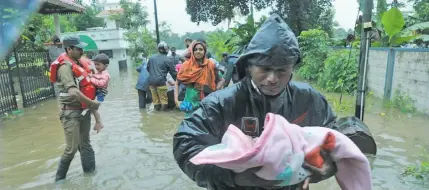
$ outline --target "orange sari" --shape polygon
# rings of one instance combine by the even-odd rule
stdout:
[[[203,63],[199,64],[193,54],[193,48],[192,49],[191,58],[182,65],[180,70],[176,78],[182,83],[187,85],[190,84],[194,84],[194,88],[203,92],[204,86],[208,86],[212,91],[216,91],[216,67],[214,62],[204,57]],[[197,44],[203,44],[194,42],[191,47],[196,47]]]

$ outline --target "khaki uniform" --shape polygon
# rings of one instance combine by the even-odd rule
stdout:
[[[57,178],[65,178],[69,166],[74,157],[75,153],[79,150],[81,154],[82,167],[84,172],[92,172],[95,168],[95,161],[94,152],[90,142],[91,117],[89,112],[82,116],[81,103],[71,97],[63,96],[59,95],[59,101],[61,109],[60,116],[59,115],[64,131],[66,147],[61,157],[60,165],[57,172]],[[60,66],[57,72],[58,78],[57,86],[60,93],[67,93],[68,88],[78,88],[72,73],[72,68],[70,64],[65,64]]]

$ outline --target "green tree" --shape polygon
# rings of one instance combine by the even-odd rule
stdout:
[[[128,52],[130,56],[134,61],[138,62],[139,60],[140,55],[149,56],[154,53],[156,53],[156,40],[153,35],[149,30],[145,29],[141,31],[134,29],[129,29],[131,30],[126,33],[125,34],[125,38],[130,44],[128,51]]]
[[[101,11],[101,7],[100,7],[96,4],[94,2],[90,5],[86,5],[85,7],[85,11],[81,14],[73,16],[72,22],[78,31],[83,31],[87,29],[87,28],[98,27],[102,27],[105,25],[104,21],[105,20],[101,18],[97,18],[96,15]]]
[[[110,19],[117,20],[119,25],[121,28],[132,29],[139,29],[143,27],[147,27],[145,26],[150,23],[149,19],[148,18],[149,16],[146,7],[141,5],[139,2],[135,3],[132,2],[128,0],[121,0],[120,3],[121,7],[123,10],[122,14],[112,15]]]
[[[177,49],[183,49],[184,47],[184,37],[176,33],[172,32],[171,34],[164,39],[165,38],[161,38],[161,40],[163,40],[168,43],[170,47],[175,47]]]
[[[327,32],[330,37],[333,33],[332,29],[334,24],[333,18],[336,13],[332,7],[332,0],[292,0],[284,1],[278,0],[275,7],[274,12],[278,13],[286,21],[297,36],[303,31],[311,29],[315,29],[319,28]]]
[[[23,24],[23,30],[21,30],[21,36],[18,40],[16,44],[16,48],[21,51],[41,51],[45,48],[43,43],[49,42],[55,33],[55,29],[54,20],[52,16],[47,15],[43,15],[35,13],[30,16],[28,23]],[[60,15],[60,22],[61,32],[72,32],[76,31],[76,27],[72,23],[67,20],[70,19],[71,15]]]
[[[250,14],[251,4],[258,10],[261,10],[268,7],[272,2],[274,0],[213,0],[209,1],[205,0],[186,0],[186,11],[191,17],[191,21],[196,23],[205,22],[210,22],[215,26],[223,21],[228,20],[234,17],[234,10],[238,10],[242,16],[246,16]]]
[[[77,28],[74,23],[75,22],[71,22],[76,15],[59,15],[60,27],[62,33],[67,32],[74,32],[79,30]],[[53,16],[49,15],[44,15],[36,14],[42,17],[45,21],[47,25],[48,28],[39,28],[39,30],[43,30],[44,29],[49,31],[53,36],[55,33],[55,27],[54,20]]]
[[[327,57],[330,44],[329,41],[329,37],[327,33],[322,30],[312,29],[307,31],[303,31],[298,38],[300,47],[302,51],[302,64],[297,72],[306,79],[310,80],[314,80],[318,79],[323,70],[324,66],[324,62]]]
[[[346,39],[346,38],[349,33],[343,28],[336,28],[334,29],[333,30],[333,35],[332,37],[336,39]]]
[[[232,35],[232,31],[228,31],[216,30],[217,31],[210,32],[207,36],[207,41],[209,48],[210,52],[212,52],[218,61],[222,59],[222,53],[225,52],[232,53],[235,49],[235,47],[225,45],[225,41],[226,41],[231,38],[229,37]]]
[[[139,2],[135,3],[127,0],[121,0],[120,3],[123,12],[115,15],[111,15],[110,19],[116,20],[120,27],[128,29],[128,31],[124,34],[126,39],[129,43],[129,47],[128,51],[132,59],[136,60],[137,62],[140,55],[148,56],[156,50],[156,41],[151,32],[146,29],[146,25],[149,24],[148,15],[146,7],[142,6]]]
[[[176,49],[185,49],[185,45],[184,42],[185,38],[190,38],[194,40],[201,39],[207,39],[209,34],[212,32],[199,31],[201,32],[188,32],[182,35],[176,34],[178,33],[171,32],[169,36],[168,37],[166,36],[165,40],[162,38],[160,38],[168,43],[170,47],[176,47]],[[161,32],[159,33],[164,33],[160,30]],[[162,27],[160,27],[161,28],[162,30]]]
[[[318,75],[317,84],[325,90],[329,92],[335,92],[340,93],[345,92],[349,94],[353,94],[357,89],[358,69],[358,59],[359,51],[354,49],[352,50],[342,50],[330,51],[327,56],[323,63],[321,72]]]
[[[182,45],[184,43],[184,39],[187,37],[188,37],[194,40],[201,39],[205,39],[207,36],[207,32],[203,31],[199,31],[201,32],[188,32],[183,35]]]
[[[332,31],[334,11],[332,8],[332,0],[251,0],[213,0],[209,1],[203,0],[187,0],[186,12],[191,16],[191,21],[196,23],[203,22],[210,22],[214,25],[216,25],[223,21],[228,20],[234,17],[234,10],[239,10],[240,14],[247,17],[251,13],[252,5],[257,11],[270,7],[274,7],[273,12],[277,13],[285,19],[296,34],[299,35],[302,31],[314,28],[321,28],[331,35]]]
[[[259,22],[255,22],[253,15],[253,9],[251,6],[251,12],[249,16],[247,18],[246,22],[242,24],[238,23],[235,27],[231,29],[233,34],[232,34],[230,39],[224,43],[229,46],[230,49],[233,49],[237,51],[235,53],[242,53],[257,31],[261,26],[267,18],[265,17],[260,18]]]
[[[171,25],[164,21],[163,21],[159,24],[159,28],[160,40],[163,41],[164,41],[168,43],[166,40],[168,40],[172,35]],[[171,44],[170,45],[171,47]]]
[[[413,3],[413,7],[415,11],[416,15],[417,18],[419,22],[428,22],[429,20],[429,0],[409,0]]]
[[[18,10],[8,7],[0,6],[0,17],[3,27],[7,27],[9,25],[16,25],[19,30],[20,34],[19,38],[15,42],[14,46],[17,50],[24,51],[40,51],[44,49],[44,43],[49,41],[55,33],[55,28],[54,24],[53,17],[49,15],[43,15],[38,13],[34,13],[30,15],[28,15]],[[61,15],[60,20],[61,32],[70,32],[77,31],[73,24],[67,21],[72,15]]]
[[[406,3],[401,1],[395,0],[394,0],[389,4],[387,5],[391,8],[395,7],[398,8],[404,8],[406,5]]]
[[[386,1],[387,0],[377,0],[376,11],[375,19],[377,24],[377,27],[380,28],[382,27],[382,21],[383,15],[388,9],[388,5]]]

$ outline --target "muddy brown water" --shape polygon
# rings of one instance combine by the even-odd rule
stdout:
[[[0,126],[0,189],[98,189],[102,190],[119,189],[145,189],[149,190],[178,189],[191,190],[199,188],[183,174],[174,161],[172,154],[172,137],[178,124],[183,117],[182,113],[173,111],[148,113],[138,108],[137,93],[134,88],[136,76],[129,73],[122,73],[112,79],[109,94],[100,111],[106,127],[98,134],[91,132],[92,144],[96,153],[97,171],[93,174],[83,174],[78,153],[72,163],[66,181],[62,184],[53,184],[55,173],[59,158],[64,148],[64,141],[63,132],[58,117],[58,108],[55,100],[46,101],[36,107],[25,110],[24,115],[3,121]],[[407,165],[415,164],[418,159],[418,155],[428,140],[429,120],[427,116],[410,115],[384,109],[376,106],[378,100],[368,103],[375,106],[368,106],[365,121],[369,125],[378,145],[378,155],[370,158],[372,167],[373,183],[375,190],[420,189],[429,189],[426,185],[410,177],[405,177],[401,175]],[[311,190],[334,189],[340,189],[333,178],[311,186]],[[328,97],[335,98],[336,95],[328,94]]]

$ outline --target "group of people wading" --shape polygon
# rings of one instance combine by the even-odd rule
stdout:
[[[153,103],[154,107],[158,110],[163,110],[176,107],[185,112],[185,115],[188,115],[198,108],[199,102],[213,92],[219,90],[227,86],[224,82],[223,76],[225,69],[225,59],[228,53],[224,53],[221,63],[217,62],[208,51],[205,40],[192,40],[188,38],[184,41],[187,48],[184,55],[177,55],[175,47],[171,48],[171,56],[168,56],[169,48],[167,43],[161,41],[158,45],[158,54],[151,56],[148,61],[144,61],[137,69],[140,74],[136,87],[139,93],[139,104],[140,108],[145,108],[149,103]]]
[[[292,81],[294,67],[301,61],[301,54],[296,37],[290,28],[278,15],[274,14],[261,26],[235,64],[238,83],[228,87],[222,76],[222,72],[216,61],[208,56],[207,45],[204,40],[186,40],[187,52],[176,59],[175,48],[172,48],[172,56],[168,56],[169,48],[165,41],[158,44],[158,54],[151,57],[136,70],[140,72],[139,81],[136,86],[139,96],[139,106],[144,109],[150,101],[161,110],[167,107],[169,86],[174,90],[173,100],[175,105],[186,113],[184,118],[173,137],[173,150],[174,158],[181,170],[200,187],[215,190],[251,190],[274,189],[308,189],[308,183],[316,183],[336,175],[337,169],[330,155],[322,151],[324,163],[321,168],[309,167],[305,168],[313,174],[300,184],[284,187],[276,186],[282,181],[270,181],[255,176],[257,169],[249,169],[240,173],[235,173],[230,170],[213,165],[194,165],[189,160],[206,147],[221,143],[222,137],[229,125],[241,126],[240,130],[247,133],[252,128],[252,137],[259,137],[264,130],[263,122],[267,113],[277,114],[302,127],[307,126],[338,127],[335,115],[325,97],[306,83]],[[92,71],[87,59],[81,58],[85,44],[74,38],[66,38],[63,43],[66,50],[51,66],[51,73],[52,82],[57,82],[60,92],[61,113],[60,117],[66,140],[66,147],[60,161],[55,181],[64,179],[71,161],[78,149],[81,153],[83,172],[91,172],[95,170],[95,157],[89,139],[91,113],[96,114],[101,102],[96,97],[98,89],[105,89],[106,85],[100,85],[96,80],[106,80],[107,74],[97,77],[97,73],[102,73],[104,67]],[[107,65],[102,54],[92,61]],[[98,116],[94,129],[99,131],[102,127]]]

